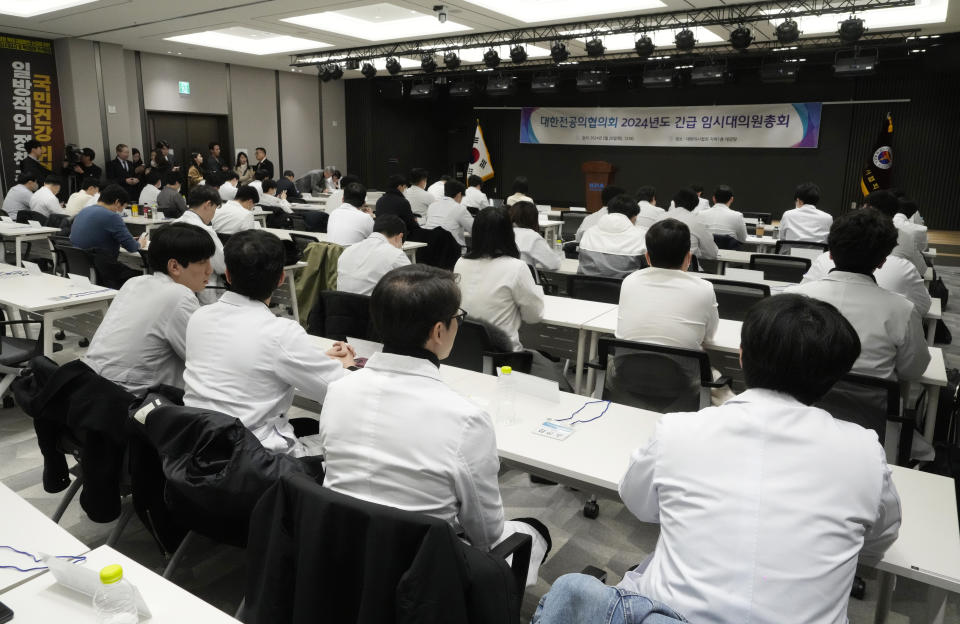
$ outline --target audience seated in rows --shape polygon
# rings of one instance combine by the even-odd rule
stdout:
[[[666,216],[680,221],[686,224],[690,231],[691,243],[691,254],[699,259],[706,259],[711,260],[717,258],[718,248],[711,233],[706,228],[701,218],[690,212],[697,206],[698,198],[695,192],[690,189],[681,189],[673,196],[673,206],[667,211]]]
[[[578,273],[584,275],[618,278],[625,277],[642,266],[642,261],[645,250],[645,228],[636,227],[636,221],[640,210],[637,202],[627,195],[620,195],[610,200],[607,207],[608,214],[601,217],[596,225],[587,230],[580,241]]]
[[[426,217],[428,208],[436,199],[433,195],[426,191],[426,185],[429,174],[427,170],[420,168],[415,168],[410,171],[408,188],[404,191],[404,195],[408,201],[413,212],[419,217]]]
[[[349,246],[340,256],[337,263],[337,290],[366,295],[370,295],[381,278],[392,269],[411,264],[410,260],[402,250],[404,238],[407,232],[403,221],[395,215],[378,215],[373,226],[373,231],[365,240]]]
[[[813,183],[804,183],[797,187],[795,193],[795,208],[785,211],[780,220],[780,240],[826,243],[833,220],[832,216],[816,207],[821,197],[821,190],[819,186]]]
[[[360,182],[349,182],[343,190],[343,203],[331,212],[327,227],[327,242],[345,246],[351,245],[365,240],[373,231],[373,217],[371,209],[365,204],[366,188]]]
[[[62,215],[66,215],[66,211],[61,205],[57,196],[61,189],[62,179],[56,175],[47,175],[43,184],[33,195],[30,200],[30,210],[37,212],[46,217],[56,214]]]
[[[260,224],[254,219],[253,210],[260,199],[255,188],[245,186],[236,190],[234,199],[224,202],[216,211],[211,223],[214,230],[219,234],[231,235],[241,231],[260,228]]]
[[[428,208],[425,222],[423,227],[430,228],[442,227],[451,233],[461,246],[465,246],[465,233],[470,232],[473,226],[474,219],[466,208],[461,203],[465,188],[463,184],[455,180],[450,180],[444,187],[446,195],[443,199],[433,202]]]
[[[596,211],[587,215],[581,222],[575,235],[575,240],[578,244],[586,231],[597,224],[601,218],[608,213],[608,204],[613,198],[626,193],[625,189],[615,185],[606,185],[601,193],[602,207]]]
[[[514,233],[517,246],[520,252],[520,259],[528,264],[537,268],[552,271],[559,269],[564,258],[563,250],[554,250],[539,231],[539,214],[535,205],[528,202],[518,202],[509,207],[510,218],[514,226]]]
[[[10,189],[4,198],[2,208],[12,220],[16,221],[18,212],[22,210],[31,210],[30,203],[32,197],[39,187],[35,173],[21,173],[17,180],[17,184]]]
[[[721,185],[716,190],[713,197],[714,203],[712,207],[694,213],[703,223],[709,232],[715,236],[729,236],[741,243],[746,243],[747,231],[743,215],[730,207],[734,200],[734,194],[732,188],[726,185]]]
[[[180,192],[181,184],[181,177],[179,173],[173,171],[169,171],[164,174],[164,188],[160,190],[156,201],[157,207],[163,214],[167,218],[176,219],[181,217],[187,210],[187,203]]]

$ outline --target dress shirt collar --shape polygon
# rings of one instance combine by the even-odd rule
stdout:
[[[398,355],[422,359],[430,361],[435,367],[439,368],[440,364],[439,358],[432,352],[424,348],[410,348],[386,344],[383,349],[383,353],[393,354]]]
[[[767,406],[772,403],[795,407],[802,407],[805,405],[794,397],[788,394],[775,390],[763,388],[748,388],[747,390],[726,401],[724,404],[762,404]],[[776,413],[774,409],[770,413]]]
[[[239,308],[247,308],[258,311],[262,310],[271,316],[273,316],[268,307],[261,301],[255,300],[248,297],[232,291],[227,291],[220,297],[219,302],[228,305]]]
[[[873,274],[865,274],[857,272],[842,271],[834,267],[829,271],[827,276],[824,279],[835,281],[851,283],[866,283],[868,280],[875,285],[877,280]]]
[[[797,209],[814,211],[818,210],[815,204],[804,204],[800,206]]]
[[[375,353],[367,362],[365,369],[388,372],[403,375],[413,375],[425,377],[442,382],[438,366],[425,357],[414,355],[387,352],[385,347],[383,352]]]

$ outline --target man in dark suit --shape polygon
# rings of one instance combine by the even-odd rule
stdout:
[[[126,191],[131,198],[135,198],[139,197],[140,181],[134,172],[134,166],[130,160],[129,162],[130,150],[126,144],[118,144],[115,149],[116,157],[106,164],[106,178],[108,184],[117,184]]]
[[[391,215],[399,217],[406,226],[408,235],[418,232],[421,228],[416,216],[412,211],[410,204],[404,195],[407,185],[406,177],[399,175],[391,175],[388,180],[386,191],[376,202],[375,209],[377,217]]]
[[[264,172],[266,179],[274,179],[274,164],[266,158],[266,149],[263,147],[256,147],[255,154],[257,161],[257,163],[254,168],[256,173]]]
[[[24,144],[24,149],[28,155],[20,162],[20,169],[21,175],[25,175],[29,174],[35,176],[37,184],[42,186],[47,175],[52,175],[53,171],[39,162],[43,149],[42,145],[39,141],[31,139]]]
[[[208,147],[209,151],[208,155],[205,157],[203,165],[206,173],[220,173],[227,172],[229,168],[226,163],[221,157],[221,147],[219,143],[215,142],[211,142]]]
[[[285,192],[287,200],[294,203],[304,203],[301,193],[297,187],[295,181],[295,176],[292,170],[285,170],[281,178],[277,182],[277,195],[279,196]]]

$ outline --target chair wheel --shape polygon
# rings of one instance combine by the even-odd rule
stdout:
[[[583,515],[587,518],[592,519],[596,519],[599,514],[599,505],[597,501],[587,501],[584,505],[583,511]]]
[[[89,344],[89,340],[86,338],[81,338],[79,341],[79,346],[82,347],[87,347]]]
[[[60,330],[56,332],[55,337],[56,340],[64,340],[66,336],[64,330]]]
[[[866,584],[862,577],[856,576],[853,582],[850,594],[854,599],[862,600],[865,598],[866,588]]]

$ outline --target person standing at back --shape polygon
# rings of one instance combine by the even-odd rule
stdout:
[[[786,211],[780,219],[780,240],[795,241],[826,243],[833,220],[832,216],[816,207],[821,197],[821,190],[818,185],[808,182],[798,186],[795,192],[795,208]]]
[[[206,173],[211,173],[219,175],[229,171],[229,167],[221,155],[221,145],[217,142],[211,142],[208,147],[208,153],[203,162],[203,168]]]
[[[255,151],[256,163],[254,167],[255,173],[259,173],[263,174],[263,179],[274,179],[274,164],[266,158],[267,154],[265,147],[257,147]]]
[[[419,217],[426,217],[427,211],[429,207],[436,199],[430,193],[425,190],[428,177],[427,170],[420,168],[415,168],[410,171],[408,188],[404,191],[404,195],[408,201],[413,212]]]
[[[26,155],[20,163],[19,167],[21,175],[33,175],[38,185],[42,185],[46,177],[53,174],[52,170],[44,165],[40,161],[44,151],[43,145],[38,141],[34,139],[30,139],[24,144],[23,148]]]
[[[441,227],[450,232],[461,246],[465,246],[465,232],[471,231],[474,221],[468,210],[461,204],[465,188],[463,184],[455,180],[451,180],[444,185],[446,196],[442,199],[431,204],[428,209],[424,227],[429,228]]]
[[[130,161],[130,148],[124,144],[118,144],[115,149],[116,157],[106,164],[106,178],[108,184],[117,184],[126,191],[131,198],[136,197],[139,193],[141,181],[137,174],[135,164]]]

